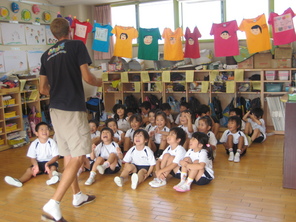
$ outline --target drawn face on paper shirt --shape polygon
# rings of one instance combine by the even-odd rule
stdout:
[[[128,39],[128,35],[125,33],[121,33],[120,35],[120,39],[123,40],[124,40]]]
[[[150,35],[146,35],[144,38],[144,44],[146,45],[150,45],[152,43],[153,39],[154,38]]]
[[[189,46],[190,45],[194,45],[194,41],[193,38],[189,38],[188,41]]]
[[[174,37],[170,37],[170,44],[172,44],[172,45],[176,43],[176,38]]]
[[[221,38],[226,40],[230,38],[231,37],[228,31],[223,31],[220,36]]]
[[[258,35],[262,33],[262,29],[259,25],[255,25],[251,27],[251,33],[255,35]]]

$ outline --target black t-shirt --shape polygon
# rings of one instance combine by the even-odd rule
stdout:
[[[57,43],[49,49],[42,55],[41,60],[41,66],[40,75],[45,75],[48,79],[50,87],[50,108],[54,108],[67,111],[86,111],[85,99],[82,81],[82,75],[80,70],[80,66],[84,64],[91,64],[91,59],[83,42],[79,40],[62,40]]]

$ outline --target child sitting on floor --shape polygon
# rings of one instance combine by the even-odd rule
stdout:
[[[174,185],[174,189],[179,192],[184,192],[189,191],[192,183],[199,185],[205,185],[211,182],[214,178],[213,163],[212,165],[213,155],[212,150],[210,144],[208,144],[208,137],[206,134],[199,132],[195,132],[190,140],[189,149],[185,155],[184,159],[179,162],[182,167],[181,172],[181,179],[180,183],[175,186]]]
[[[131,188],[136,189],[138,185],[144,181],[152,172],[156,162],[152,150],[146,145],[149,139],[148,132],[143,129],[139,129],[134,132],[134,136],[133,140],[135,145],[129,149],[125,156],[123,160],[125,163],[124,168],[122,172],[118,178],[118,176],[114,178],[114,182],[120,187],[122,187],[124,183],[127,179],[128,175],[132,174],[131,181],[132,179]]]
[[[157,161],[156,164],[155,176],[157,176],[148,184],[152,187],[160,187],[166,185],[166,182],[170,174],[175,177],[179,179],[180,179],[180,167],[179,162],[183,159],[186,152],[186,151],[183,146],[184,143],[186,139],[186,133],[182,128],[178,127],[173,127],[170,131],[167,137],[167,142],[169,145],[164,151]]]
[[[10,176],[6,176],[4,179],[7,184],[18,187],[22,187],[24,183],[30,180],[31,178],[44,173],[48,174],[49,178],[46,182],[47,185],[51,185],[56,183],[59,181],[60,177],[59,173],[57,172],[58,166],[57,160],[59,159],[59,154],[57,145],[55,141],[49,137],[49,128],[48,124],[44,122],[41,122],[36,125],[35,130],[35,134],[37,137],[30,145],[28,150],[27,155],[31,160],[32,165],[28,168],[24,174],[18,179],[14,178]]]
[[[220,137],[220,141],[224,146],[226,150],[226,153],[230,155],[229,156],[228,161],[240,162],[240,157],[244,155],[245,155],[248,146],[248,142],[247,138],[244,133],[240,130],[241,123],[241,119],[237,116],[230,116],[228,120],[228,129],[224,131],[224,132],[221,138]]]
[[[113,131],[109,128],[103,128],[101,132],[101,142],[98,146],[93,145],[92,150],[91,157],[92,159],[96,159],[92,167],[89,177],[85,183],[85,185],[90,185],[94,183],[95,181],[96,171],[97,169],[100,174],[113,174],[117,172],[121,169],[121,161],[120,161],[123,157],[121,150],[116,142],[113,141]]]

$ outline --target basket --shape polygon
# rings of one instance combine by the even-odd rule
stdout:
[[[10,100],[5,100],[3,101],[4,105],[5,106],[14,105],[15,103],[15,99],[8,99]]]
[[[0,128],[0,133],[4,132],[3,131],[3,128],[1,126]]]
[[[265,79],[269,81],[275,80],[275,76],[276,72],[274,71],[265,71]]]
[[[284,81],[288,80],[289,72],[290,71],[278,71],[278,74],[279,80],[283,80]]]
[[[10,145],[14,145],[18,144],[23,143],[26,141],[22,138],[23,139],[16,139],[8,140],[8,144]]]
[[[16,115],[16,111],[12,111],[12,112],[5,113],[4,116],[6,119],[9,118],[15,117]]]
[[[282,92],[283,83],[265,83],[265,91],[268,92]]]
[[[17,124],[16,124],[9,126],[10,125],[6,125],[6,131],[9,132],[16,130],[17,130]]]
[[[4,145],[4,139],[0,139],[0,146],[3,145]]]

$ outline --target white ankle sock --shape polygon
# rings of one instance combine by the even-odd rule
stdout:
[[[51,199],[43,206],[43,211],[50,215],[51,216],[57,221],[61,219],[62,217],[59,204],[61,203],[55,200]]]

